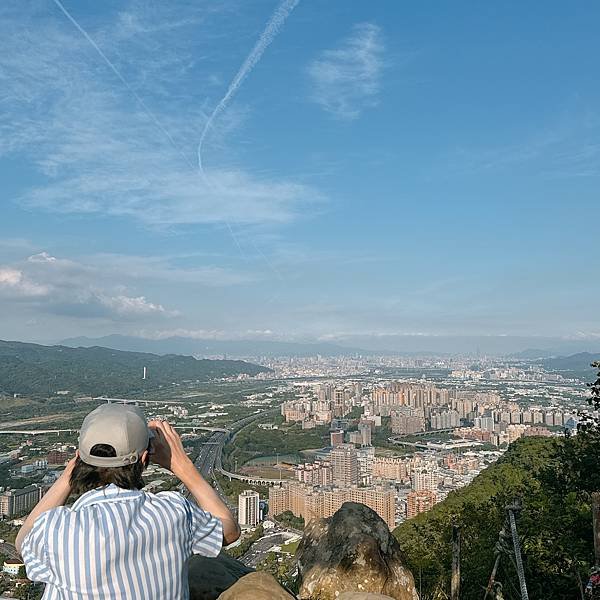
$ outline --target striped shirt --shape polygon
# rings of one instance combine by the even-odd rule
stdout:
[[[138,600],[187,600],[189,596],[187,562],[192,554],[214,557],[220,552],[222,545],[222,522],[187,500],[177,492],[162,492],[155,494],[137,490],[125,490],[112,484],[83,494],[71,507],[59,507],[48,511],[39,516],[22,544],[22,554],[28,577],[33,581],[46,583],[43,600],[133,599]]]

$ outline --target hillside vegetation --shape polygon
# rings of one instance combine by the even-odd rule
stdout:
[[[47,346],[17,342],[0,341],[0,392],[7,394],[16,394],[45,397],[54,394],[59,390],[69,390],[76,393],[93,395],[112,394],[129,394],[188,381],[202,381],[241,374],[255,375],[269,369],[246,362],[226,360],[197,360],[189,356],[171,355],[161,356],[145,353],[120,351],[101,347],[73,348],[62,346]],[[147,380],[142,380],[143,367],[147,367]]]
[[[550,358],[540,361],[543,367],[548,370],[561,372],[565,375],[586,378],[589,373],[589,366],[594,360],[598,360],[600,357],[598,353],[593,354],[587,352],[584,352],[566,356]]]
[[[452,522],[462,529],[462,579],[461,598],[482,598],[495,558],[494,549],[506,515],[505,507],[516,499],[522,501],[522,510],[518,519],[529,597],[556,600],[581,599],[581,587],[587,582],[594,558],[591,501],[591,492],[600,491],[600,429],[597,423],[593,423],[575,436],[558,438],[524,438],[513,444],[498,462],[484,471],[467,487],[452,493],[432,510],[402,524],[394,532],[401,545],[418,584],[422,583],[422,600],[448,598],[450,589],[451,541]],[[518,582],[513,560],[507,555],[502,555],[497,581],[502,582],[505,600],[519,600]],[[600,385],[597,381],[592,391],[600,399]]]

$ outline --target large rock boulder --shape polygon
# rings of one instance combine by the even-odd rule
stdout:
[[[347,502],[330,518],[312,521],[306,529],[296,554],[301,584],[298,597],[303,600],[337,600],[343,592],[368,592],[386,595],[395,600],[419,600],[412,574],[404,565],[399,544],[391,534],[387,525],[373,510],[362,504]]]
[[[216,558],[212,558],[195,555],[191,557],[188,567],[188,576],[190,592],[190,600],[216,600],[220,594],[235,584],[240,579],[254,570],[232,558],[222,551]]]
[[[231,587],[219,596],[219,600],[293,600],[294,597],[291,595],[280,586],[273,576],[265,572],[253,572],[241,578]]]
[[[395,600],[389,596],[380,594],[365,592],[346,592],[341,594],[338,598],[338,600]]]

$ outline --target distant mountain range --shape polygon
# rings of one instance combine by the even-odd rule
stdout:
[[[66,339],[61,342],[64,346],[81,347],[102,346],[126,351],[145,352],[150,352],[158,354],[178,354],[202,356],[221,356],[225,355],[237,357],[260,356],[272,357],[277,356],[314,356],[318,355],[337,356],[348,356],[360,354],[372,354],[374,352],[351,347],[346,347],[330,343],[305,343],[259,340],[220,340],[198,339],[182,337],[171,337],[157,340],[116,334],[97,338],[79,337]]]
[[[600,360],[600,352],[594,353],[583,352],[568,356],[558,357],[545,359],[539,362],[548,370],[565,371],[581,374],[588,374],[590,379],[594,376],[594,372],[590,365],[593,362]]]
[[[270,370],[264,367],[242,361],[224,360],[197,360],[193,357],[172,354],[163,356],[147,353],[121,351],[104,347],[74,348],[63,346],[46,346],[20,342],[0,341],[0,392],[12,394],[17,393],[25,395],[48,396],[62,390],[91,395],[126,394],[187,381],[203,381],[242,374],[254,375]],[[142,381],[143,367],[147,367],[147,379]]]
[[[150,339],[116,334],[97,338],[78,337],[66,339],[59,343],[72,347],[82,347],[101,346],[130,351],[203,356],[264,357],[286,356],[297,357],[321,355],[325,356],[388,355],[421,356],[429,355],[444,356],[460,354],[498,356],[511,356],[515,358],[531,360],[570,355],[575,353],[600,351],[600,339],[579,339],[575,340],[545,337],[490,336],[441,336],[419,335],[361,336],[345,337],[339,340],[326,342],[314,341],[304,341],[300,342],[250,339],[236,340],[197,339],[189,337],[170,337],[162,339]]]
[[[549,358],[556,357],[557,353],[550,350],[534,349],[527,349],[520,352],[513,353],[509,355],[509,358],[512,358],[524,360],[530,360],[545,359]]]

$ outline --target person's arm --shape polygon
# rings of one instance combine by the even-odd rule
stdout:
[[[27,517],[24,523],[18,532],[15,543],[16,550],[20,553],[23,541],[32,528],[35,521],[42,513],[65,504],[71,492],[70,477],[77,457],[70,460],[62,474],[41,499]]]
[[[152,461],[170,470],[186,487],[192,494],[200,508],[210,513],[221,521],[223,529],[223,540],[225,545],[229,545],[238,539],[240,535],[240,527],[232,514],[213,488],[206,481],[186,454],[179,435],[167,421],[152,421],[148,424],[154,431],[155,437],[152,441],[153,449],[151,455]]]

